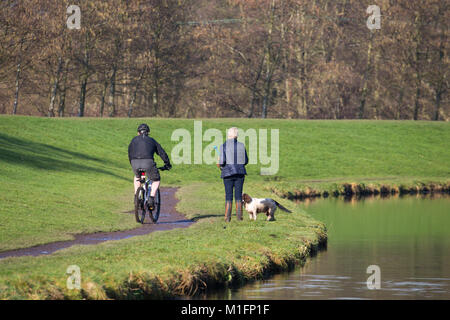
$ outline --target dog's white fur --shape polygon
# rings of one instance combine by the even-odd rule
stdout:
[[[267,221],[275,221],[275,212],[278,206],[282,210],[287,212],[291,212],[276,201],[272,199],[268,198],[252,198],[247,194],[244,193],[242,201],[246,211],[249,213],[250,220],[256,220],[257,214],[262,212],[267,214]]]

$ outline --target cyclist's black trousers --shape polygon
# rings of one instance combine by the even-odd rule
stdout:
[[[144,169],[146,172],[148,178],[152,181],[160,181],[160,176],[159,171],[156,166],[156,164],[153,159],[134,159],[132,160],[131,161],[131,165],[136,176],[137,178],[138,176],[138,169]]]

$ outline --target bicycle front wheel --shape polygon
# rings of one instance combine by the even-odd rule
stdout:
[[[135,214],[136,222],[143,224],[145,219],[145,210],[146,212],[145,205],[145,190],[143,187],[139,187],[135,195]]]
[[[148,213],[150,217],[152,222],[155,223],[158,221],[160,213],[161,199],[160,194],[160,190],[158,189],[155,195],[154,202],[154,209]]]

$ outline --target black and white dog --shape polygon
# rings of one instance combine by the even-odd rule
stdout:
[[[257,213],[265,213],[267,217],[267,221],[275,221],[275,212],[277,207],[286,212],[291,213],[291,211],[286,208],[273,199],[267,198],[262,199],[258,198],[251,198],[248,194],[244,193],[242,201],[246,211],[250,213],[249,214],[250,220],[256,220],[257,216]]]

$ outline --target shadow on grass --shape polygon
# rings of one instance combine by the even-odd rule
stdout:
[[[128,181],[129,179],[98,167],[93,167],[75,162],[82,162],[93,161],[99,164],[111,163],[110,161],[103,159],[49,145],[25,140],[0,133],[0,162],[4,162],[16,165],[20,165],[40,170],[90,172],[105,174],[124,180]]]
[[[202,219],[213,218],[221,217],[225,217],[224,214],[210,214],[208,215],[204,215],[193,217],[191,220],[195,222],[196,222]]]

